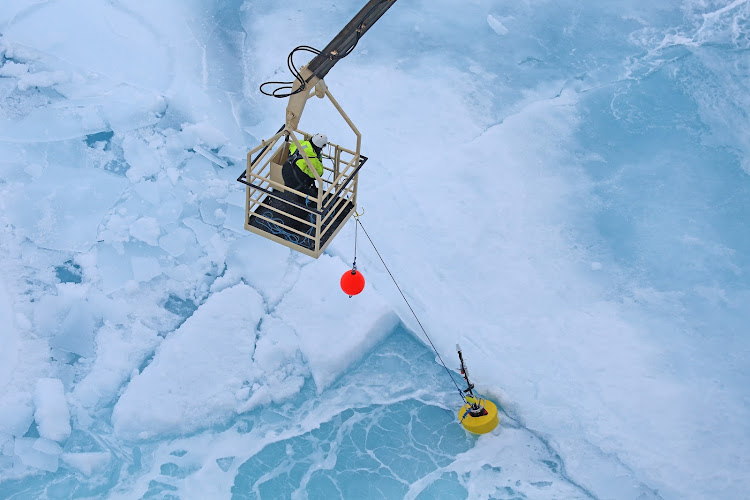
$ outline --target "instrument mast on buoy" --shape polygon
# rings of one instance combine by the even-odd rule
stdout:
[[[464,391],[466,404],[459,411],[459,418],[463,427],[467,430],[474,433],[481,434],[487,433],[493,430],[499,423],[497,407],[493,402],[480,397],[474,394],[474,385],[470,382],[468,372],[460,346],[456,343],[456,347],[460,362],[460,372],[467,384],[467,388]]]

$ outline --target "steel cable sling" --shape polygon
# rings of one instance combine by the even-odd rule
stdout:
[[[355,216],[354,218],[356,222],[360,226],[370,242],[398,290],[420,327],[435,353],[438,357],[446,372],[451,379],[465,405],[469,405],[469,404],[465,397],[463,392],[459,387],[435,346],[405,295],[384,260],[371,238],[362,224],[359,217]]]

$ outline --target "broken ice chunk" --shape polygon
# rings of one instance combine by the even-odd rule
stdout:
[[[14,452],[20,459],[24,465],[52,472],[57,471],[59,462],[59,455],[55,454],[48,454],[33,448],[38,440],[37,438],[16,438],[14,446]]]
[[[60,456],[64,463],[81,471],[84,475],[89,476],[96,470],[105,466],[109,463],[111,456],[109,452],[86,452],[82,453],[64,453]]]
[[[92,343],[94,334],[95,320],[92,309],[88,301],[82,301],[72,305],[68,313],[62,322],[58,331],[50,343],[51,347],[55,348],[87,358],[93,356],[94,352]]]
[[[38,438],[35,442],[32,447],[33,449],[45,454],[50,455],[60,455],[62,452],[62,448],[57,442],[44,438]]]
[[[133,271],[133,276],[136,281],[143,282],[149,281],[162,273],[158,260],[154,257],[131,257],[131,263]]]
[[[152,246],[157,246],[157,242],[161,232],[159,224],[155,218],[151,217],[141,217],[130,225],[130,232],[131,236]]]
[[[186,248],[190,246],[194,246],[196,242],[195,238],[190,230],[182,227],[179,227],[159,238],[159,246],[174,257],[178,257],[184,253]]]
[[[34,415],[40,436],[55,441],[62,441],[68,438],[71,432],[70,415],[61,379],[51,378],[42,378],[37,381],[34,397],[34,402],[36,410]]]

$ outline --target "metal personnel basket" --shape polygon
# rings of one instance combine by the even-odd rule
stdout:
[[[289,132],[284,129],[248,153],[247,168],[237,180],[246,185],[246,208],[244,225],[245,229],[300,252],[318,258],[352,214],[357,202],[357,174],[368,158],[359,154],[359,135],[355,151],[330,142],[321,153],[324,170],[322,177],[309,165],[316,178],[317,196],[311,197],[285,186],[281,172],[288,155],[290,143],[294,142],[301,151],[299,133],[303,139],[311,135],[299,130]],[[252,155],[259,151],[258,155],[253,160]]]

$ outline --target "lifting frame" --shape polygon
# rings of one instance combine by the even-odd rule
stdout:
[[[310,85],[309,89],[292,96],[287,110],[287,123],[272,138],[263,141],[247,154],[247,167],[237,180],[246,185],[245,229],[307,255],[318,258],[352,214],[357,202],[358,172],[368,158],[360,154],[361,134],[331,94],[323,80],[315,78],[305,66],[299,70]],[[356,148],[352,150],[329,142],[321,154],[324,167],[323,177],[318,174],[300,144],[298,135],[305,139],[311,136],[297,128],[306,101],[314,95],[320,98],[327,97],[356,135]],[[289,140],[294,142],[316,178],[317,196],[313,198],[284,186],[281,170],[289,152]]]
[[[315,51],[317,55],[297,72],[289,94],[282,95],[270,94],[276,97],[288,97],[285,125],[271,138],[248,153],[246,170],[236,179],[246,185],[245,229],[317,259],[355,210],[357,199],[358,172],[368,158],[361,155],[361,134],[329,91],[323,79],[334,65],[352,51],[360,39],[397,0],[368,0],[367,4],[359,11],[322,51]],[[324,165],[323,177],[318,174],[300,145],[297,135],[310,136],[297,129],[306,103],[312,95],[322,98],[327,97],[355,134],[357,147],[353,150],[329,143],[321,160],[332,160],[332,169]],[[286,187],[281,174],[282,167],[287,157],[290,139],[296,145],[316,179],[317,196],[313,198]],[[295,51],[289,54],[290,63]],[[276,147],[281,137],[286,138]]]

